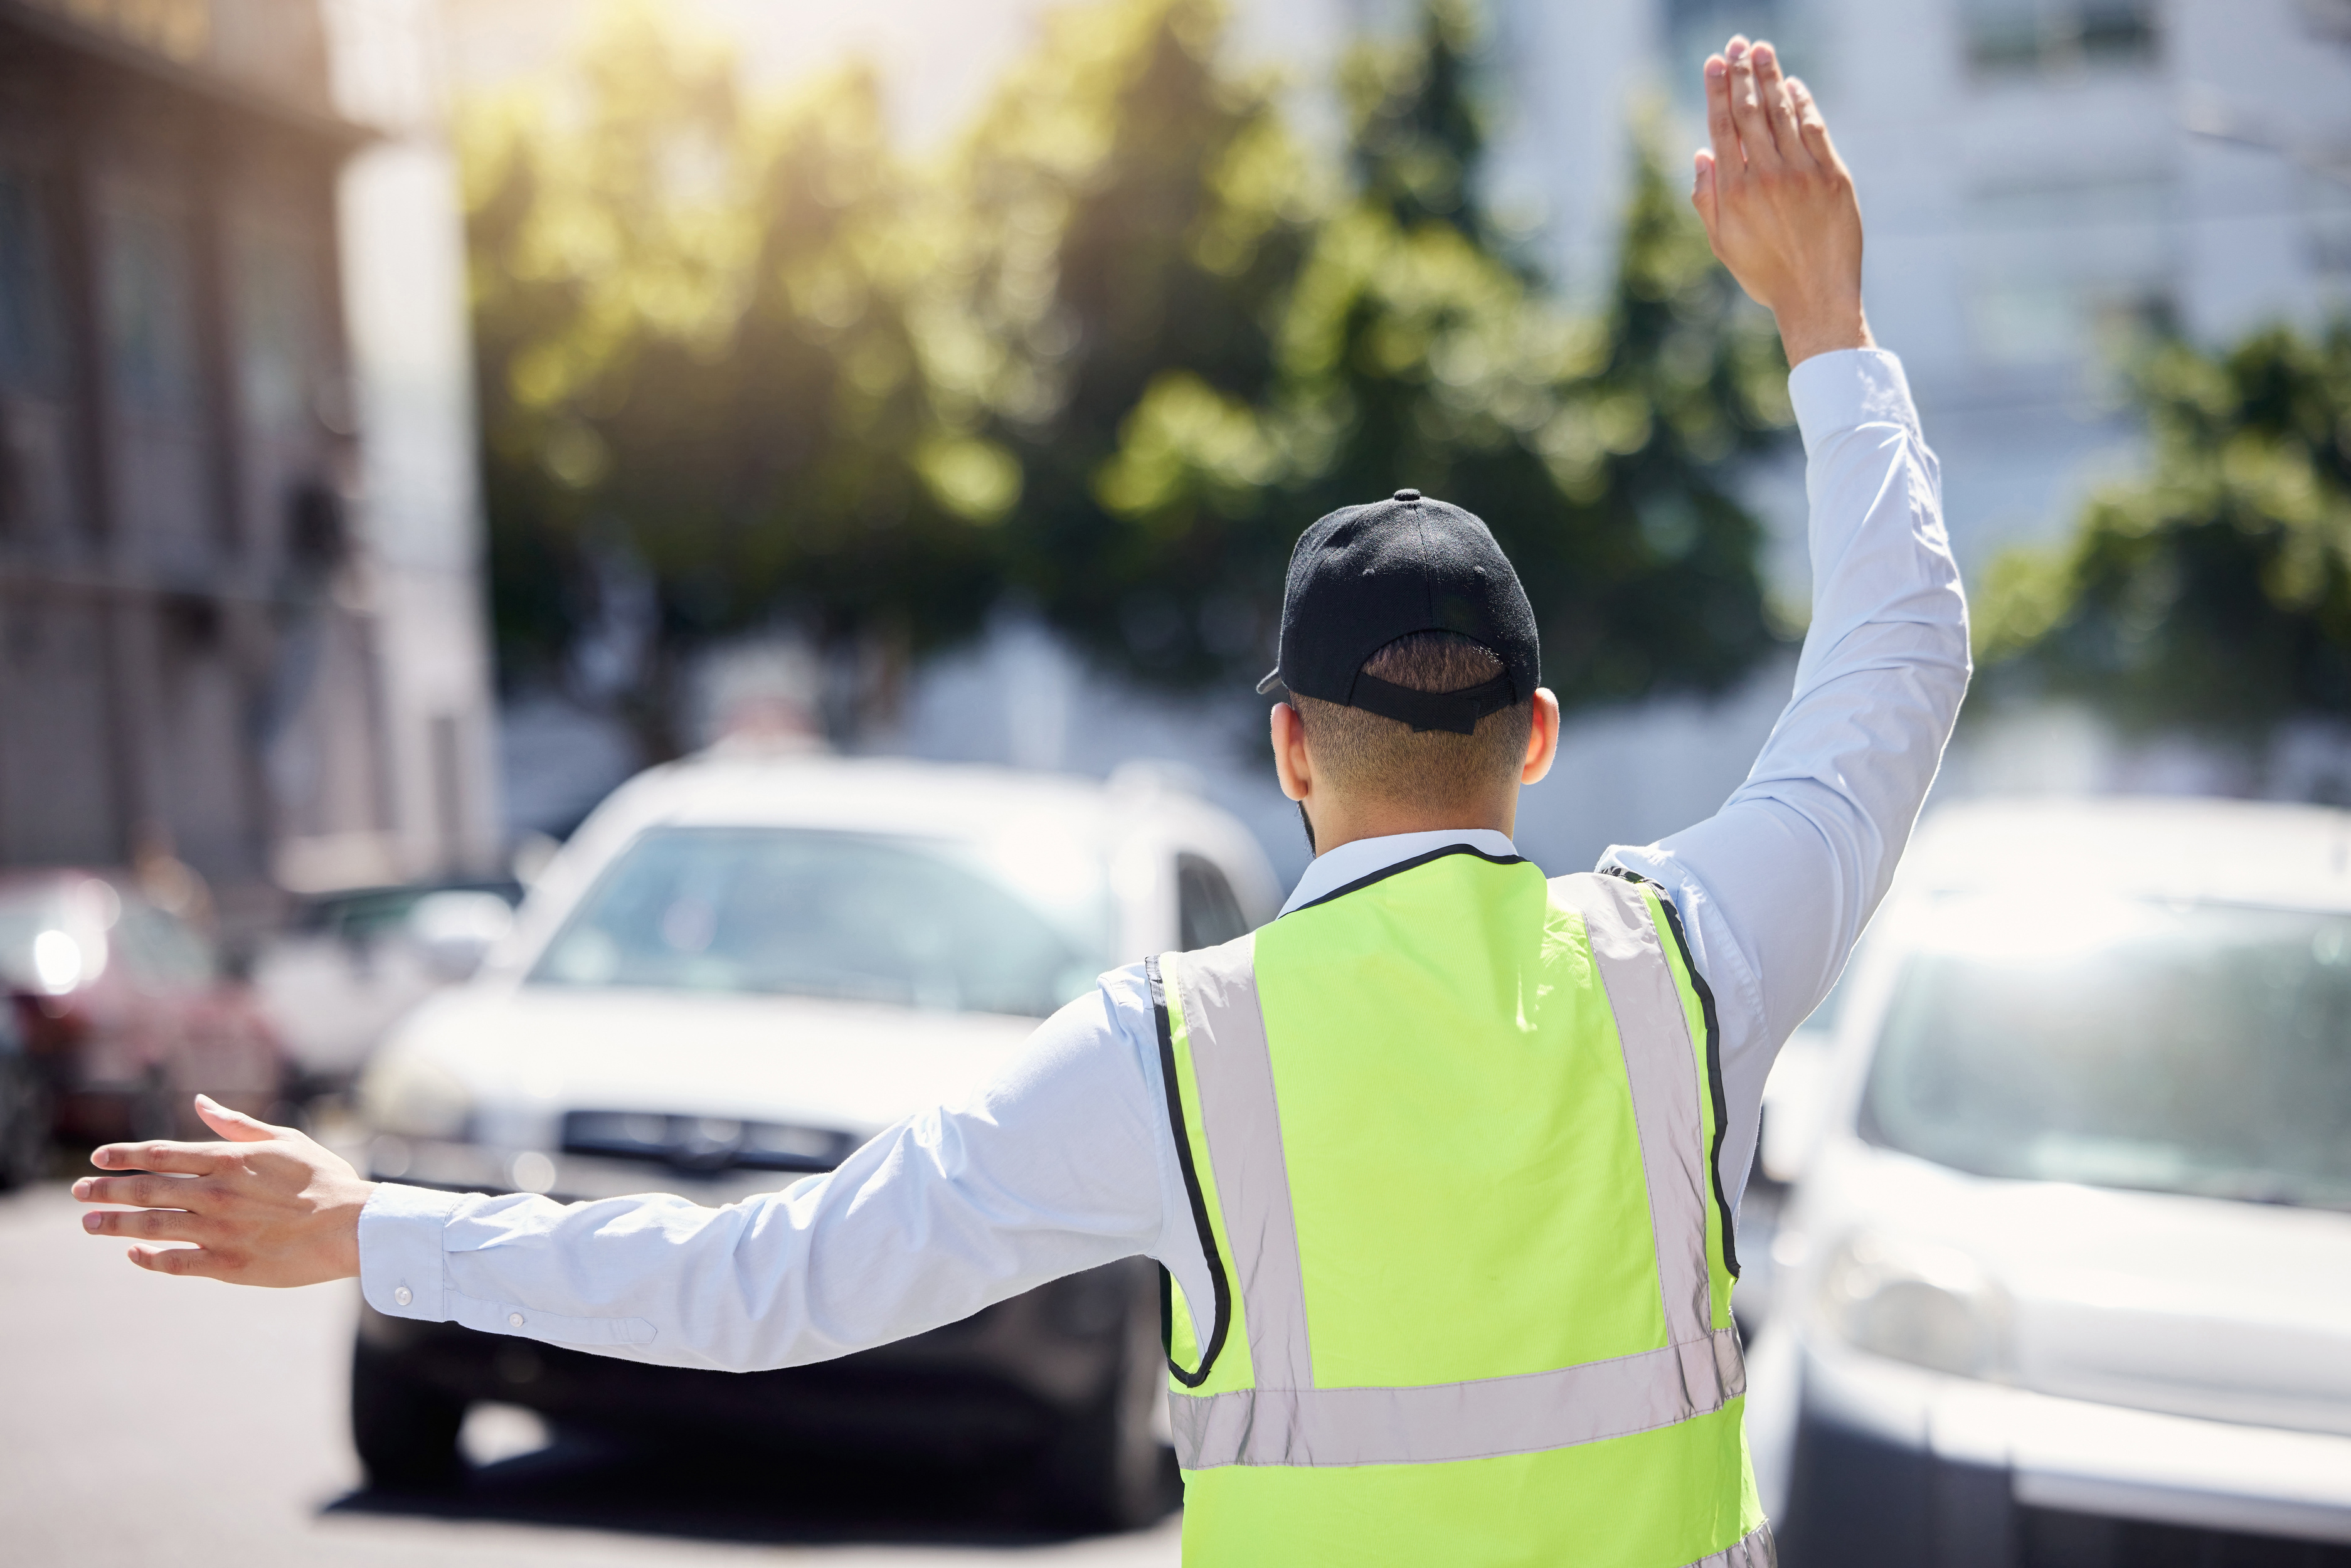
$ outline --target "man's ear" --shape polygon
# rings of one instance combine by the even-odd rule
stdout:
[[[1520,778],[1523,786],[1537,783],[1548,774],[1555,759],[1560,740],[1561,716],[1557,698],[1548,688],[1539,688],[1534,696],[1532,716]]]
[[[1311,791],[1312,771],[1306,746],[1303,722],[1298,711],[1287,702],[1273,706],[1270,717],[1271,741],[1279,785],[1286,798],[1302,803]]]

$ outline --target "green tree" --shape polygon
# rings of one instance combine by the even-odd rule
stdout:
[[[497,625],[507,667],[557,671],[613,578],[601,556],[650,576],[655,626],[632,706],[656,751],[671,748],[669,670],[679,652],[708,638],[789,615],[832,643],[879,635],[914,651],[968,633],[999,588],[1006,569],[997,526],[1019,495],[1018,464],[969,429],[977,412],[934,391],[947,382],[926,361],[958,350],[938,265],[954,246],[934,200],[891,156],[872,75],[853,69],[821,81],[782,108],[756,113],[738,103],[730,53],[691,39],[641,0],[606,7],[578,60],[571,94],[529,89],[471,110],[463,120]]]
[[[1026,479],[1022,504],[1008,525],[1016,589],[1111,663],[1171,681],[1201,681],[1254,655],[1261,640],[1253,589],[1228,576],[1253,562],[1227,549],[1219,519],[1179,540],[1103,506],[1096,492],[1132,413],[1155,386],[1170,379],[1249,408],[1273,393],[1282,308],[1326,202],[1311,163],[1287,134],[1270,79],[1235,78],[1217,64],[1222,9],[1214,0],[1122,0],[1054,13],[1037,52],[1009,74],[976,127],[951,178],[977,251],[969,312],[993,340],[1018,346],[991,406],[990,431],[1019,453]],[[1171,553],[1190,558],[1176,580],[1165,578]]]
[[[1474,92],[1479,39],[1479,17],[1469,0],[1429,0],[1421,12],[1416,37],[1405,46],[1358,46],[1343,60],[1339,81],[1352,127],[1348,162],[1353,183],[1364,202],[1384,211],[1397,227],[1409,230],[1432,221],[1451,225],[1475,245],[1491,246],[1497,238],[1476,183],[1486,143],[1486,118]]]
[[[841,72],[775,110],[741,102],[726,50],[686,37],[650,0],[612,0],[562,91],[540,86],[469,107],[463,120],[496,614],[508,670],[559,671],[622,583],[650,586],[653,660],[630,698],[653,747],[668,748],[669,670],[697,642],[785,617],[829,642],[916,653],[964,635],[1007,593],[1022,596],[1108,664],[1174,685],[1234,680],[1263,667],[1290,543],[1322,511],[1412,485],[1479,510],[1518,560],[1546,628],[1551,678],[1571,704],[1726,685],[1771,644],[1753,566],[1756,528],[1727,487],[1732,465],[1779,438],[1787,418],[1770,329],[1713,264],[1695,220],[1645,156],[1609,307],[1586,318],[1563,313],[1504,247],[1479,199],[1478,33],[1462,0],[1436,0],[1411,37],[1357,52],[1344,74],[1352,131],[1344,164],[1326,168],[1290,137],[1272,81],[1222,66],[1217,0],[1107,0],[1059,12],[942,170],[918,175],[891,153],[870,73]]]
[[[1470,42],[1464,12],[1432,6],[1414,40],[1361,50],[1348,67],[1353,185],[1318,216],[1279,302],[1265,382],[1254,391],[1173,362],[1151,377],[1121,421],[1118,449],[1093,475],[1095,558],[1117,560],[1123,596],[1050,603],[1058,618],[1108,652],[1178,678],[1230,677],[1263,657],[1289,548],[1300,528],[1323,511],[1411,486],[1469,507],[1487,520],[1517,564],[1545,629],[1547,675],[1571,706],[1672,689],[1722,690],[1773,643],[1754,566],[1758,527],[1728,488],[1733,465],[1777,441],[1787,423],[1783,367],[1767,321],[1744,304],[1644,144],[1608,308],[1590,319],[1563,314],[1494,243],[1476,190],[1479,120],[1467,101]]]
[[[1977,622],[1979,651],[1995,692],[2043,691],[2091,700],[2129,727],[2180,727],[2250,743],[2281,719],[2298,714],[2351,716],[2351,319],[2314,336],[2273,328],[2218,354],[2171,342],[2150,353],[2133,378],[2153,444],[2147,476],[2108,487],[2089,501],[2070,539],[2055,549],[2011,551],[1995,564]]]

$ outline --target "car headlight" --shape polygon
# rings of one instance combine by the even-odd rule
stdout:
[[[1820,1279],[1815,1305],[1827,1324],[1855,1348],[1921,1367],[1961,1376],[1998,1380],[2008,1368],[2011,1312],[2006,1293],[1975,1260],[1956,1249],[1862,1232],[1847,1237],[1828,1260]]]
[[[473,1108],[472,1096],[465,1084],[451,1071],[426,1057],[407,1051],[380,1054],[362,1075],[357,1090],[361,1115],[378,1131],[404,1137],[451,1140],[465,1136]]]

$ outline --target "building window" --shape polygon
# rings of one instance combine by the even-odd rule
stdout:
[[[108,213],[103,277],[109,368],[114,398],[122,404],[152,412],[182,413],[193,403],[195,354],[186,250],[182,225],[167,214],[143,204],[122,204]]]
[[[300,426],[308,417],[316,339],[310,254],[299,242],[273,230],[257,228],[242,234],[234,249],[237,371],[241,402],[246,417],[256,426],[275,432]]]
[[[2160,42],[2154,0],[1961,0],[1962,28],[1971,68],[1980,76],[1999,77],[2026,74],[2056,74],[2099,67],[2141,67],[2157,59]]]
[[[1963,226],[1968,273],[1967,318],[1976,359],[1989,366],[2095,366],[2126,356],[2168,323],[2179,266],[2179,192],[2175,180],[2164,170],[2145,169],[2095,181],[2068,181],[1979,189],[1970,194]]]
[[[2177,313],[2168,289],[2146,283],[2053,278],[1986,280],[1970,289],[1966,315],[1979,361],[2001,368],[2075,367],[2091,370],[2122,364],[2150,341],[2172,331]]]
[[[0,169],[0,389],[26,394],[55,391],[62,368],[61,307],[38,186],[29,177]]]
[[[2300,177],[2312,267],[2333,287],[2338,306],[2351,308],[2351,187],[2324,174],[2304,171]]]

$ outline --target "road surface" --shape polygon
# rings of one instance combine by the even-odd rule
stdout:
[[[62,1181],[0,1196],[0,1552],[13,1568],[152,1568],[159,1563],[237,1563],[241,1568],[601,1568],[747,1563],[899,1568],[1029,1562],[1059,1568],[1170,1568],[1178,1561],[1176,1520],[1135,1535],[1075,1541],[1039,1539],[994,1489],[935,1475],[866,1468],[820,1472],[725,1453],[642,1453],[556,1445],[521,1411],[480,1411],[467,1429],[468,1448],[481,1463],[466,1493],[427,1508],[367,1494],[345,1433],[347,1361],[358,1295],[352,1283],[275,1292],[151,1275],[124,1261],[121,1242],[85,1236]]]

